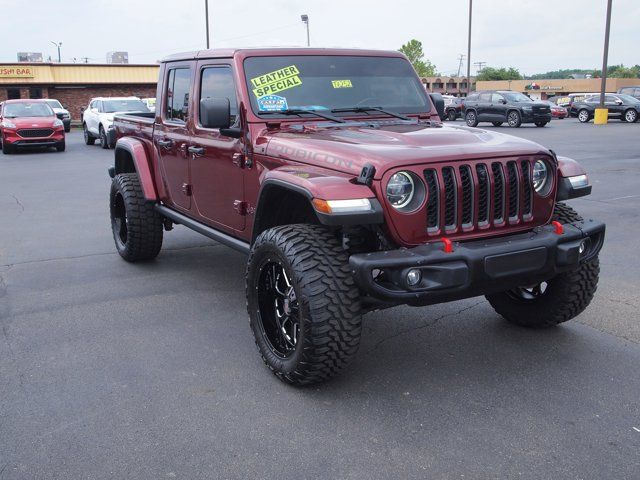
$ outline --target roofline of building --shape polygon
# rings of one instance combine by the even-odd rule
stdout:
[[[68,66],[91,67],[102,67],[106,66],[111,67],[158,67],[159,63],[143,64],[133,64],[129,63],[125,64],[115,63],[69,63],[47,62],[0,62],[0,66],[54,66],[52,67],[61,66],[68,67]]]

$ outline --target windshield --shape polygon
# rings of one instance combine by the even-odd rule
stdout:
[[[507,99],[508,101],[517,103],[524,102],[530,102],[534,101],[522,93],[516,92],[510,92],[506,93],[502,93]]]
[[[617,96],[622,100],[628,103],[640,103],[640,100],[639,100],[634,97],[630,95],[622,94],[618,94]]]
[[[415,73],[411,64],[402,58],[391,57],[337,56],[280,56],[276,57],[249,57],[243,63],[253,111],[257,114],[297,109],[318,110],[344,109],[351,107],[379,107],[397,113],[426,113],[430,109],[425,90]],[[355,112],[344,112],[346,116]]]
[[[43,102],[33,103],[28,103],[6,103],[4,109],[4,116],[9,118],[20,117],[44,117],[54,115],[54,112],[48,104]]]
[[[62,109],[63,107],[58,100],[46,100],[46,102],[50,107],[55,108]]]
[[[149,111],[145,103],[138,99],[124,99],[122,100],[103,100],[103,110],[105,113],[124,112],[149,112]]]

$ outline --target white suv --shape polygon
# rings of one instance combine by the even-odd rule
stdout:
[[[135,112],[138,113],[149,113],[149,110],[144,102],[137,97],[98,97],[91,100],[88,106],[83,113],[83,127],[85,143],[92,146],[97,138],[100,142],[100,145],[105,149],[112,148],[115,144],[115,133],[112,127],[114,116],[117,113]]]
[[[70,132],[71,124],[71,119],[69,111],[65,108],[62,105],[58,100],[54,99],[45,99],[46,103],[52,108],[57,118],[63,122],[65,132]]]

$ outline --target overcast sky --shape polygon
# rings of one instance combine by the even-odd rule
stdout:
[[[458,54],[466,53],[468,0],[266,0],[210,0],[211,38],[213,47],[256,46],[303,46],[306,42],[305,29],[299,14],[309,14],[312,46],[396,49],[412,37],[422,41],[426,55],[444,75],[458,72]],[[17,51],[35,51],[56,59],[58,54],[50,41],[62,41],[62,60],[67,63],[85,56],[92,62],[104,62],[108,50],[128,50],[131,63],[153,62],[170,53],[205,48],[204,0],[0,0],[3,21],[0,61],[15,62]],[[605,22],[606,0],[474,0],[471,62],[481,61],[492,67],[513,66],[526,75],[563,68],[593,68],[601,66]],[[640,65],[640,0],[613,0],[609,64]]]

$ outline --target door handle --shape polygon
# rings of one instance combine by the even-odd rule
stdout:
[[[189,146],[188,148],[188,152],[193,155],[196,156],[200,156],[204,155],[205,151],[204,147]]]
[[[173,141],[171,140],[158,140],[158,145],[162,148],[169,148],[173,145]]]

